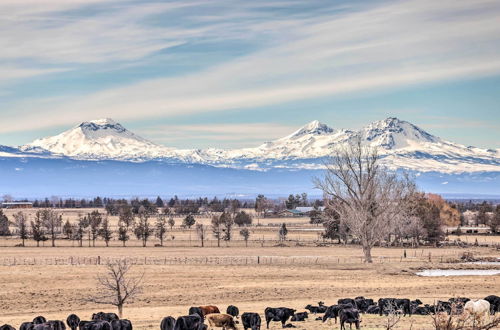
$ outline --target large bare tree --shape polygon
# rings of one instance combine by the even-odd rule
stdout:
[[[379,158],[376,149],[363,145],[359,137],[344,148],[337,150],[333,156],[330,163],[326,164],[326,171],[324,177],[320,179],[315,179],[315,186],[323,191],[326,206],[336,211],[340,217],[340,221],[348,227],[349,233],[359,240],[363,250],[365,262],[372,263],[371,249],[374,245],[387,237],[391,232],[396,224],[407,214],[408,206],[415,189],[414,183],[406,176],[402,176],[387,170],[379,165]]]
[[[145,273],[133,276],[130,272],[133,266],[124,260],[120,260],[115,262],[108,262],[106,265],[106,273],[97,276],[97,293],[85,299],[85,301],[100,304],[106,304],[116,306],[118,310],[119,317],[122,318],[124,305],[142,292],[142,288],[141,284]]]

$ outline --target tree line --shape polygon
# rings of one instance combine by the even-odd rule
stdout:
[[[174,218],[161,213],[148,212],[147,208],[141,207],[136,215],[131,208],[121,208],[118,217],[118,228],[112,228],[107,215],[95,210],[79,217],[77,221],[72,224],[68,219],[64,222],[62,216],[54,209],[41,209],[36,211],[33,219],[29,219],[26,213],[22,211],[15,213],[11,222],[0,208],[0,236],[8,236],[13,235],[9,227],[14,226],[17,234],[21,240],[21,246],[25,246],[25,240],[30,239],[35,241],[37,246],[46,241],[50,241],[52,247],[56,246],[56,239],[62,234],[64,238],[78,242],[80,247],[84,246],[84,241],[88,241],[88,246],[96,247],[96,240],[101,239],[108,247],[110,241],[115,238],[121,242],[124,247],[133,235],[146,247],[150,238],[155,237],[159,239],[159,245],[162,246],[169,230],[172,231],[176,223]],[[241,210],[235,209],[231,211],[226,211],[212,217],[210,227],[197,222],[192,213],[184,217],[180,226],[189,229],[194,227],[203,247],[210,231],[220,247],[220,241],[231,241],[234,226],[245,227],[251,225],[253,220],[251,215]],[[246,227],[239,231],[246,243],[250,236],[250,232]]]

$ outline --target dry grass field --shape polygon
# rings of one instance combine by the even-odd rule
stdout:
[[[356,246],[317,246],[317,230],[303,231],[291,229],[286,246],[276,246],[277,227],[267,226],[251,226],[251,241],[247,248],[235,230],[235,241],[217,248],[212,237],[202,249],[193,231],[174,228],[175,241],[170,239],[164,247],[153,247],[157,240],[152,240],[147,248],[140,247],[133,237],[125,249],[114,239],[108,248],[99,240],[96,247],[73,247],[74,241],[57,240],[58,247],[34,247],[31,240],[27,247],[14,247],[20,240],[13,238],[0,240],[0,324],[8,323],[18,327],[21,323],[41,314],[51,319],[65,319],[69,313],[76,313],[86,320],[92,313],[100,310],[115,311],[112,306],[90,304],[82,299],[96,291],[96,275],[105,271],[104,262],[110,258],[133,258],[139,262],[133,269],[138,273],[145,272],[143,294],[125,307],[124,316],[132,320],[136,329],[158,329],[161,318],[168,315],[185,315],[189,307],[204,304],[214,304],[225,310],[230,303],[238,306],[241,312],[250,311],[262,313],[265,307],[291,307],[303,312],[305,305],[323,301],[327,304],[334,304],[340,298],[362,296],[377,299],[381,297],[395,297],[420,298],[426,304],[456,296],[482,298],[491,294],[500,294],[500,276],[420,277],[413,274],[420,268],[458,268],[462,267],[491,268],[496,266],[478,265],[462,265],[446,262],[457,259],[466,250],[477,256],[499,257],[497,249],[487,247],[459,248],[455,247],[406,249],[407,259],[403,259],[404,248],[374,248],[375,264],[368,265],[361,262],[361,249]],[[395,329],[432,329],[430,317],[414,316],[403,319]],[[335,329],[339,326],[329,322],[324,324],[311,317],[306,323],[295,322],[298,329]],[[363,315],[362,329],[384,329],[385,317]],[[296,225],[291,228],[312,229],[317,228],[307,224],[307,218],[292,218]],[[95,261],[98,255],[102,265],[89,264],[89,260]],[[79,215],[67,212],[67,216],[74,220]],[[272,323],[271,329],[280,329],[280,324]],[[254,261],[260,256],[260,265]],[[284,219],[271,219],[280,223]]]

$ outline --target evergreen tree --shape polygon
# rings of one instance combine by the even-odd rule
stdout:
[[[40,241],[44,241],[47,240],[44,229],[41,213],[42,212],[38,211],[35,214],[35,220],[31,222],[31,227],[32,235],[33,239],[37,242],[37,247],[39,247]]]
[[[164,203],[162,199],[161,200],[160,196],[158,196],[155,203],[158,208],[162,208],[164,207]]]
[[[171,231],[175,225],[175,221],[171,216],[168,221],[168,226],[169,224]]]
[[[217,240],[217,246],[220,247],[220,240],[222,239],[223,231],[222,226],[222,222],[220,217],[214,215],[212,218],[211,224],[212,230],[214,236]]]
[[[252,221],[252,219],[250,215],[243,211],[241,211],[237,213],[234,219],[234,221],[238,226],[242,226],[251,225]]]
[[[224,234],[223,239],[226,241],[230,241],[232,236],[232,228],[234,224],[234,222],[233,218],[230,213],[224,212],[220,215],[220,220],[223,227],[223,230]]]
[[[285,223],[282,223],[279,230],[279,240],[283,242],[284,241],[286,240],[288,232],[288,230]]]
[[[248,228],[244,228],[240,230],[240,234],[243,238],[245,242],[245,246],[248,247],[248,240],[250,236],[250,232]]]
[[[105,218],[102,220],[101,226],[99,230],[99,236],[101,236],[105,242],[107,248],[109,245],[109,241],[112,239],[113,233],[109,223],[109,221],[107,217],[103,217]]]
[[[0,209],[0,236],[10,236],[11,234],[9,227],[10,223],[7,216],[4,214],[2,209]]]
[[[119,221],[118,228],[118,240],[122,241],[123,246],[125,247],[126,245],[126,241],[130,240],[129,239],[128,230],[129,230],[127,224],[126,225],[123,221]]]
[[[190,229],[196,222],[196,221],[193,215],[191,214],[190,214],[184,218],[183,222],[183,226],[186,227]]]
[[[15,214],[14,213],[15,225],[18,229],[19,235],[22,241],[22,245],[24,248],[25,244],[25,240],[28,239],[28,223],[27,216],[21,211]]]
[[[74,231],[75,229],[73,225],[67,220],[63,226],[63,230],[62,228],[63,233],[66,237],[67,239],[71,239],[75,233]]]
[[[102,214],[98,212],[100,211],[95,210],[93,211],[87,215],[88,222],[90,227],[90,231],[89,234],[91,235],[92,243],[93,247],[95,247],[95,242],[97,238],[99,235],[99,231],[102,220]]]

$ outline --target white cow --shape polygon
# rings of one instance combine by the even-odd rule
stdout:
[[[488,301],[481,299],[477,300],[474,300],[476,301],[471,300],[466,303],[464,307],[464,311],[468,313],[474,318],[474,320],[480,323],[488,319],[490,312],[490,304]]]

